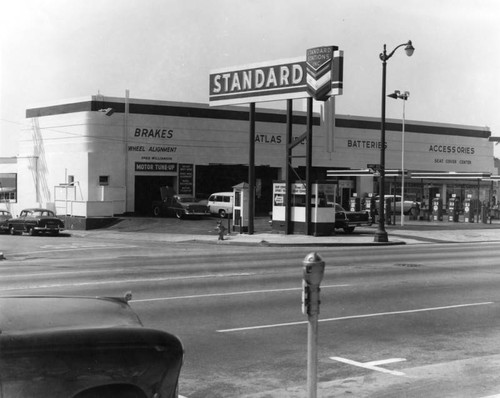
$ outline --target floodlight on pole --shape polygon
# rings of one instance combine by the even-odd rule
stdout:
[[[401,226],[404,226],[404,196],[405,174],[404,162],[405,152],[405,104],[410,94],[408,91],[402,92],[395,90],[394,93],[388,95],[388,97],[395,99],[403,99],[402,129],[402,133],[401,166],[401,173],[402,171],[401,178],[401,220],[400,222]]]
[[[378,228],[375,234],[374,242],[388,242],[388,236],[385,227],[385,211],[384,207],[385,203],[385,147],[386,143],[385,136],[385,117],[386,95],[386,68],[387,60],[390,59],[397,49],[404,46],[407,56],[412,56],[415,49],[414,48],[410,39],[407,43],[400,44],[391,52],[387,55],[386,46],[384,43],[383,51],[379,56],[382,63],[382,81],[381,130],[380,161],[379,193],[379,205],[378,214],[379,212]]]

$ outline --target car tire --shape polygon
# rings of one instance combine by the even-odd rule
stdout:
[[[182,219],[184,216],[183,212],[179,210],[178,211],[177,210],[175,214],[177,218],[178,219]]]
[[[161,210],[159,206],[154,206],[153,209],[153,214],[155,217],[159,217],[161,214]]]
[[[355,227],[344,227],[343,229],[345,233],[352,234],[355,229]]]
[[[221,218],[226,218],[227,214],[225,210],[224,209],[220,209],[219,212],[220,219]]]
[[[15,235],[17,234],[13,226],[11,226],[10,225],[9,230],[10,235]]]
[[[33,229],[35,228],[29,228],[28,231],[28,235],[31,236],[36,236],[37,234],[37,232]]]

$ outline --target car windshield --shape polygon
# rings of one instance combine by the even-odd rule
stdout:
[[[334,207],[335,212],[345,212],[345,211],[341,205],[337,204],[335,204]]]

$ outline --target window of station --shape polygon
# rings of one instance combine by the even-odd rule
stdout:
[[[12,203],[17,202],[17,173],[0,173],[0,202],[5,202]]]
[[[109,185],[109,176],[105,175],[106,176],[99,176],[99,185],[101,186],[105,186]]]

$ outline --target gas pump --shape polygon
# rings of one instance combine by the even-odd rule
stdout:
[[[456,198],[456,194],[453,194],[448,203],[448,221],[453,222],[458,222],[459,218],[458,199]]]
[[[386,223],[387,225],[391,225],[391,220],[392,210],[391,208],[392,198],[386,198],[384,203],[385,207],[385,215]]]
[[[376,201],[374,196],[373,193],[368,193],[368,197],[365,200],[365,210],[369,212],[372,223],[375,223],[376,205]]]
[[[488,223],[489,220],[491,224],[490,211],[490,207],[489,202],[485,201],[483,201],[481,209],[481,218],[483,223]]]
[[[357,195],[357,193],[353,193],[353,195],[350,199],[350,211],[360,211],[361,209],[361,197],[360,199]]]
[[[474,221],[474,211],[473,211],[471,194],[468,194],[466,199],[464,201],[464,222],[468,222],[473,223]]]
[[[440,194],[436,194],[436,196],[432,201],[432,209],[433,221],[442,221],[442,215],[443,211],[442,204],[442,200],[440,196]]]

